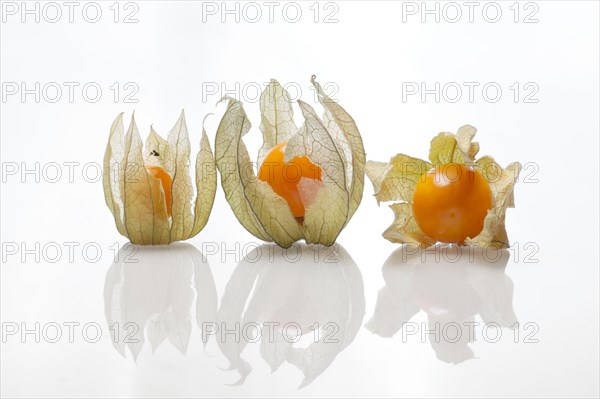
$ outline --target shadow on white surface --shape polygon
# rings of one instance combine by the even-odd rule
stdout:
[[[207,322],[214,322],[217,308],[217,295],[214,280],[208,263],[203,254],[190,244],[178,243],[166,246],[136,246],[128,243],[121,247],[115,260],[106,274],[104,293],[105,313],[113,345],[123,357],[127,346],[136,360],[139,355],[147,339],[150,343],[151,347],[154,352],[167,338],[182,354],[186,353],[192,329],[191,313],[194,297],[196,297],[196,320],[198,325]]]
[[[373,316],[365,326],[369,331],[383,337],[391,337],[404,328],[403,339],[409,334],[416,334],[417,338],[424,340],[424,331],[439,331],[437,337],[433,334],[426,334],[429,341],[438,359],[444,362],[457,364],[476,357],[469,344],[475,340],[472,330],[476,315],[480,315],[483,324],[509,328],[513,327],[517,321],[513,308],[513,282],[504,272],[510,256],[508,250],[500,250],[438,245],[431,249],[415,253],[407,247],[402,247],[393,252],[385,262],[382,271],[386,285],[379,291]],[[424,327],[410,321],[422,310],[427,314],[427,322]]]
[[[330,366],[338,354],[352,342],[361,326],[365,311],[365,302],[362,276],[356,264],[344,248],[337,244],[329,248],[302,244],[297,244],[286,250],[274,245],[264,245],[254,249],[237,266],[228,283],[217,314],[217,321],[221,329],[233,330],[239,325],[243,331],[253,326],[254,334],[245,333],[239,338],[233,334],[221,335],[217,342],[222,352],[230,362],[229,370],[237,370],[241,377],[234,385],[243,384],[253,367],[241,356],[248,342],[260,342],[260,354],[274,372],[285,362],[294,365],[305,375],[299,388],[308,385]]]

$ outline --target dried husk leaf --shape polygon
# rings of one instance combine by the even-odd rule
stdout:
[[[156,132],[152,126],[151,131],[145,143],[145,156],[144,160],[146,165],[156,165],[162,167],[165,171],[171,175],[173,171],[167,169],[166,161],[170,159],[170,147],[168,142],[159,135]],[[172,163],[170,161],[168,166],[172,167]]]
[[[286,163],[298,156],[306,156],[315,164],[321,167],[323,186],[318,192],[313,204],[306,208],[304,220],[304,236],[307,243],[319,243],[327,246],[332,245],[346,223],[349,214],[350,198],[346,183],[345,167],[340,150],[311,106],[299,100],[298,103],[305,119],[305,123],[297,134],[288,141],[284,159]]]
[[[472,140],[476,133],[477,129],[470,125],[464,125],[458,129],[455,137],[459,148],[463,154],[465,162],[472,162],[479,149],[478,143],[473,143]]]
[[[425,173],[433,167],[429,162],[402,154],[398,154],[390,160],[388,164],[371,161],[367,162],[366,170],[367,176],[372,180],[376,198],[378,202],[397,201],[412,201],[412,196],[417,183]]]
[[[445,132],[439,134],[432,139],[429,151],[429,159],[434,166],[445,165],[451,163],[468,163],[472,162],[479,151],[479,143],[472,141],[478,129],[470,125],[464,125],[459,128],[456,134]]]
[[[239,221],[250,233],[265,241],[274,241],[279,245],[286,248],[303,236],[298,223],[293,216],[286,201],[275,193],[267,183],[260,181],[254,173],[251,160],[242,138],[250,129],[251,125],[241,103],[234,99],[229,99],[228,107],[217,130],[215,147],[216,161],[226,198]]]
[[[343,160],[347,171],[346,177],[347,187],[350,193],[350,198],[349,211],[346,223],[350,220],[360,204],[364,187],[364,180],[366,157],[362,138],[354,120],[338,103],[327,96],[313,74],[311,81],[317,93],[319,101],[323,106],[325,111],[324,118],[325,126],[343,152],[344,156]],[[347,161],[351,158],[351,162]]]
[[[133,244],[165,244],[169,242],[169,226],[164,193],[160,180],[149,176],[146,171],[142,155],[142,143],[133,115],[131,123],[125,138],[124,157],[123,201],[124,205],[124,223],[127,236]]]
[[[440,133],[431,140],[430,148],[429,159],[434,166],[436,166],[453,163],[464,163],[465,160],[462,152],[459,147],[454,134],[447,132]]]
[[[484,226],[480,234],[476,237],[467,239],[465,243],[484,247],[503,248],[508,248],[510,245],[505,227],[505,216],[507,207],[514,207],[514,187],[521,169],[520,163],[516,162],[510,164],[504,169],[497,164],[492,157],[486,156],[478,160],[475,167],[489,184],[493,195],[493,209],[489,211],[484,221]]]
[[[123,202],[121,198],[122,188],[122,177],[124,174],[124,163],[122,162],[124,155],[124,141],[123,112],[116,117],[111,127],[108,144],[105,153],[103,164],[103,186],[106,204],[113,215],[118,232],[122,235],[127,235],[123,220]]]
[[[426,235],[418,226],[414,218],[412,210],[412,204],[404,202],[391,204],[390,207],[393,211],[395,216],[394,222],[383,232],[383,237],[392,242],[404,244],[415,244],[424,247],[428,247],[434,244],[436,241]]]
[[[476,128],[470,125],[464,125],[458,129],[456,134],[445,132],[440,133],[431,140],[429,158],[433,165],[436,166],[453,163],[457,163],[461,164],[473,162],[474,159],[479,150],[479,144],[476,142],[471,142],[476,133]]]
[[[259,151],[258,161],[258,165],[262,164],[264,159],[271,149],[280,143],[288,141],[298,130],[293,120],[293,110],[291,101],[288,93],[276,80],[272,79],[269,84],[262,92],[260,98],[261,123],[260,128],[263,134],[263,144]]]
[[[170,157],[165,160],[167,170],[170,174],[172,178],[171,197],[171,214],[172,222],[169,241],[172,242],[188,238],[191,234],[194,220],[191,203],[193,196],[193,189],[190,172],[190,143],[184,113],[182,110],[180,117],[174,126],[168,134],[169,152]]]
[[[204,126],[202,132],[202,137],[199,151],[196,157],[196,189],[197,191],[194,209],[194,219],[193,226],[191,230],[190,237],[194,236],[200,232],[205,226],[208,221],[213,205],[216,192],[217,182],[217,178],[215,161]]]
[[[480,149],[480,146],[478,142],[472,142],[469,147],[468,156],[471,160],[474,160]]]
[[[370,180],[373,186],[374,195],[376,198],[379,205],[380,199],[376,197],[381,191],[383,184],[383,182],[388,173],[392,169],[392,165],[390,163],[375,161],[367,161],[366,166],[366,173]]]

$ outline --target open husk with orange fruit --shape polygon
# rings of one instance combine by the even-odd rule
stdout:
[[[294,242],[303,239],[308,243],[332,245],[355,212],[361,201],[364,183],[365,152],[359,131],[352,117],[335,101],[328,97],[313,76],[311,80],[324,111],[323,118],[319,117],[312,106],[298,99],[297,103],[304,118],[304,124],[298,129],[293,119],[293,104],[287,91],[275,80],[271,80],[260,96],[261,126],[263,144],[259,151],[256,171],[242,137],[250,131],[251,124],[240,101],[228,97],[227,108],[218,128],[215,141],[215,157],[226,198],[240,223],[252,234],[261,240],[274,242],[284,248],[290,247]]]
[[[477,130],[473,126],[464,125],[455,134],[447,132],[440,133],[432,139],[428,161],[401,154],[395,155],[388,163],[371,161],[367,162],[366,173],[372,182],[377,202],[395,202],[389,206],[395,214],[394,222],[383,234],[384,238],[395,243],[410,244],[428,247],[437,242],[499,248],[510,246],[505,226],[506,209],[514,206],[514,187],[521,169],[519,162],[514,162],[503,168],[490,156],[477,157],[480,145],[472,140]]]

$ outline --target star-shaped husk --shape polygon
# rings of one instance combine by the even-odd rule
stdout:
[[[417,182],[431,168],[446,164],[455,163],[468,165],[479,171],[490,186],[493,198],[493,207],[488,211],[482,231],[475,237],[470,237],[465,240],[466,245],[500,248],[509,247],[509,242],[505,227],[506,208],[514,207],[513,189],[521,169],[519,162],[514,162],[503,168],[495,162],[492,157],[486,156],[476,159],[479,149],[479,144],[472,141],[477,130],[472,126],[466,125],[458,129],[456,134],[446,132],[440,133],[430,142],[429,162],[402,154],[398,154],[387,163],[371,161],[367,162],[366,173],[372,182],[378,203],[394,201],[390,206],[396,216],[392,225],[383,233],[383,237],[394,243],[415,244],[425,247],[433,245],[436,241],[421,230],[413,217],[412,198]]]
[[[252,127],[240,101],[226,97],[228,101],[227,108],[216,133],[215,146],[216,161],[226,198],[239,221],[251,233],[263,241],[272,241],[286,248],[302,238],[308,243],[332,245],[360,204],[364,185],[365,155],[361,136],[352,117],[335,101],[327,96],[313,76],[311,80],[324,111],[323,119],[319,117],[311,106],[301,100],[297,102],[304,118],[304,124],[298,129],[294,123],[292,103],[288,93],[276,80],[272,80],[262,93],[260,99],[261,121],[260,129],[263,135],[263,144],[259,152],[258,165],[262,164],[265,157],[278,143],[287,142],[284,159],[286,163],[299,156],[307,156],[310,161],[322,169],[322,182],[307,181],[306,184],[315,184],[316,195],[309,204],[304,203],[306,210],[303,221],[299,222],[293,215],[286,201],[274,192],[269,184],[258,179],[249,154],[242,138]]]
[[[178,120],[168,135],[167,141],[159,136],[152,127],[144,147],[133,115],[126,135],[124,135],[123,114],[118,115],[112,125],[104,159],[103,172],[103,184],[106,203],[113,215],[119,233],[128,238],[133,244],[150,245],[161,245],[191,238],[203,229],[207,222],[212,208],[216,191],[216,169],[214,159],[206,133],[203,129],[200,145],[195,164],[195,189],[190,174],[190,143],[183,110]],[[163,186],[160,179],[154,177],[147,173],[146,166],[158,165],[172,178],[171,191],[171,216],[168,215]],[[194,201],[194,190],[197,196]]]

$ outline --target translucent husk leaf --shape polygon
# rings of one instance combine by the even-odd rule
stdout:
[[[293,120],[293,110],[291,101],[288,93],[276,80],[272,79],[269,84],[261,94],[260,99],[261,122],[260,129],[263,134],[263,144],[259,151],[258,161],[258,165],[261,165],[264,159],[271,149],[280,143],[288,141],[298,130]]]
[[[426,235],[418,226],[414,218],[412,210],[412,204],[404,202],[391,204],[390,207],[393,211],[395,216],[394,222],[383,232],[383,237],[392,242],[404,244],[416,244],[424,247],[428,247],[434,244],[436,241]]]
[[[133,116],[125,138],[124,159],[123,199],[124,207],[124,223],[127,236],[133,244],[165,244],[169,242],[169,226],[163,189],[160,180],[150,177],[146,171],[142,155],[142,142]]]
[[[489,183],[493,196],[493,209],[489,211],[484,221],[484,226],[481,232],[478,236],[466,240],[466,244],[478,245],[483,247],[506,248],[510,246],[505,226],[505,216],[507,207],[514,207],[514,187],[521,169],[520,163],[516,162],[509,164],[504,170],[495,162],[492,157],[486,156],[478,160],[475,167],[481,172],[484,178]]]
[[[106,202],[114,216],[118,231],[134,244],[149,245],[160,245],[187,239],[197,234],[205,225],[209,217],[216,190],[216,171],[212,154],[206,133],[204,132],[196,162],[196,202],[192,212],[193,188],[190,175],[190,146],[183,112],[169,135],[168,141],[159,136],[152,127],[144,148],[133,116],[127,135],[123,138],[122,114],[118,116],[113,125],[105,154],[103,182]],[[151,176],[145,170],[148,165],[160,166],[172,177],[171,198],[171,218],[167,214],[165,196],[161,180]]]
[[[456,140],[459,148],[463,155],[465,162],[472,162],[479,150],[479,144],[475,142],[471,142],[476,133],[476,128],[470,125],[464,125],[457,130],[456,136]]]
[[[286,201],[275,193],[267,183],[260,181],[254,173],[251,160],[242,138],[250,129],[251,125],[240,102],[234,99],[229,99],[228,107],[217,130],[215,148],[216,160],[226,198],[239,221],[251,233],[264,241],[274,241],[282,247],[289,247],[295,241],[302,237],[300,226],[293,216]]]
[[[480,146],[478,142],[472,142],[469,147],[468,157],[472,160],[474,160],[480,149]]]
[[[456,135],[449,133],[439,133],[431,142],[429,158],[433,165],[425,161],[400,154],[396,156],[388,163],[369,161],[366,168],[367,175],[372,181],[377,201],[401,201],[390,206],[395,214],[395,221],[382,235],[392,242],[417,244],[426,247],[436,242],[420,230],[412,214],[412,195],[419,178],[431,167],[451,163],[467,164],[476,168],[490,185],[493,199],[493,209],[489,210],[484,222],[484,227],[477,237],[466,239],[465,244],[486,247],[490,246],[498,248],[509,246],[505,225],[506,208],[514,206],[514,185],[517,180],[521,166],[516,161],[503,170],[491,157],[486,156],[474,161],[479,149],[479,144],[472,141],[476,133],[476,129],[469,125],[460,127]]]
[[[375,161],[368,161],[366,164],[366,173],[370,180],[373,186],[374,195],[379,204],[381,200],[380,200],[378,196],[381,191],[383,186],[383,182],[388,173],[392,169],[392,165],[390,163]]]
[[[123,220],[123,203],[121,199],[122,188],[120,182],[122,182],[121,176],[123,175],[124,165],[122,161],[124,156],[124,139],[123,112],[116,117],[111,127],[108,144],[105,153],[103,164],[103,186],[106,203],[114,217],[116,226],[119,233],[125,236],[127,235]]]
[[[191,234],[194,218],[191,203],[193,196],[193,189],[190,172],[190,143],[185,118],[184,112],[182,111],[179,119],[169,133],[168,140],[170,151],[170,158],[166,159],[167,172],[172,171],[171,175],[172,179],[171,196],[172,200],[171,211],[172,223],[170,233],[170,242],[177,241],[188,238]]]
[[[346,224],[356,211],[361,201],[364,187],[364,180],[366,156],[361,135],[353,118],[338,103],[327,96],[313,74],[311,81],[316,90],[319,101],[324,108],[325,112],[324,119],[326,128],[332,135],[338,146],[342,148],[344,156],[344,161],[347,171],[346,177],[347,187],[350,193],[350,198],[349,211]],[[351,162],[347,161],[351,158]]]
[[[472,140],[476,133],[476,128],[470,125],[466,125],[459,128],[457,134],[445,132],[440,133],[431,140],[429,158],[432,164],[436,166],[453,163],[457,163],[462,164],[472,162],[479,149],[479,143],[472,143]]]
[[[397,201],[411,201],[416,184],[423,175],[433,167],[430,163],[417,158],[410,157],[403,154],[398,154],[387,163],[368,161],[366,168],[367,176],[371,179],[374,188],[375,196],[378,202]]]
[[[193,226],[191,230],[190,236],[194,236],[203,229],[208,221],[213,205],[216,192],[217,180],[215,161],[204,126],[202,132],[202,137],[200,145],[200,149],[196,157],[196,184],[197,194],[194,209],[194,219]]]
[[[349,214],[350,198],[346,183],[345,167],[340,150],[311,106],[301,101],[297,101],[306,121],[297,134],[288,141],[285,154],[284,162],[289,162],[297,156],[306,156],[315,164],[321,167],[323,185],[317,194],[313,204],[306,208],[304,220],[304,236],[307,243],[319,243],[325,245],[332,245],[346,223]]]
[[[144,160],[146,165],[156,165],[161,167],[172,176],[172,170],[168,170],[166,163],[171,159],[170,148],[169,143],[159,135],[156,132],[152,126],[151,131],[145,143],[145,156]],[[169,161],[170,166],[173,164]]]

